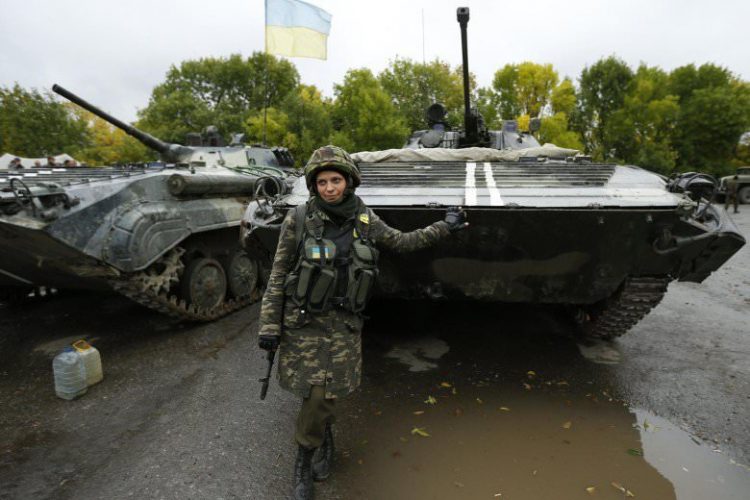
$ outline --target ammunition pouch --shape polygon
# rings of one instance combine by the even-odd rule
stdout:
[[[349,309],[353,312],[357,313],[362,311],[366,305],[373,291],[378,273],[377,263],[378,259],[378,250],[372,246],[368,245],[356,238],[351,245],[351,251],[352,262],[349,266],[348,271],[348,281],[346,298],[348,299]]]
[[[297,209],[297,239],[300,256],[294,271],[289,274],[285,286],[285,294],[304,311],[321,312],[337,307],[358,313],[364,309],[373,291],[378,273],[377,265],[379,252],[367,238],[369,220],[365,211],[358,218],[358,224],[354,230],[348,259],[338,258],[336,244],[331,240],[322,238],[322,222],[306,216],[304,210]],[[345,273],[346,291],[336,297],[340,273]]]

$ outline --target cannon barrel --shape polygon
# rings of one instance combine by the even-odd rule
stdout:
[[[191,175],[173,174],[167,179],[167,185],[170,192],[173,196],[202,195],[245,195],[252,194],[255,190],[258,179],[254,177],[232,176],[209,174],[195,174]]]
[[[469,87],[470,83],[469,75],[468,54],[467,27],[470,17],[470,9],[467,7],[459,7],[457,10],[457,19],[460,25],[461,32],[462,54],[463,85],[464,97],[464,119],[465,141],[467,145],[473,145],[479,141],[479,133],[477,119],[471,108]]]
[[[117,119],[64,88],[54,83],[52,90],[63,97],[110,123],[141,142],[146,146],[158,152],[167,161],[179,162],[192,153],[192,149],[185,146],[165,142],[158,139],[153,136]]]

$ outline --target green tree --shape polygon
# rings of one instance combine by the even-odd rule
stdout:
[[[356,69],[347,71],[343,83],[335,85],[335,99],[332,112],[334,132],[332,136],[332,143],[353,151],[376,150],[401,147],[410,131],[403,118],[394,106],[389,95],[369,69]]]
[[[547,143],[551,143],[560,147],[583,150],[583,145],[578,133],[569,129],[568,115],[562,111],[542,119],[541,126],[538,135],[539,142],[543,144]]]
[[[711,64],[706,64],[696,67],[691,64],[674,69],[669,76],[668,84],[670,89],[679,99],[680,109],[677,121],[674,141],[678,155],[678,168],[685,170],[703,170],[719,174],[729,173],[735,156],[742,153],[740,139],[750,126],[750,88],[747,83],[741,81],[727,69]]]
[[[585,67],[579,79],[579,87],[577,107],[576,112],[572,117],[573,126],[583,137],[586,150],[598,159],[606,158],[613,146],[607,140],[607,125],[612,114],[622,107],[630,83],[633,78],[633,73],[626,63],[614,56],[605,59],[601,59],[590,67]]]
[[[447,107],[449,124],[454,127],[460,127],[463,121],[463,82],[460,67],[452,70],[449,64],[438,59],[427,63],[418,63],[408,59],[396,59],[392,61],[389,66],[378,75],[378,79],[385,90],[390,96],[395,107],[401,114],[410,130],[426,129],[425,111],[432,103],[439,102]]]
[[[275,108],[268,108],[266,112],[266,133],[267,143],[272,144],[281,145],[288,148],[293,151],[298,147],[298,139],[296,135],[289,131],[289,126],[290,120],[288,115],[282,110]],[[245,126],[245,130],[251,138],[261,138],[263,135],[264,120],[263,113],[259,112],[248,117]]]
[[[289,148],[298,164],[303,164],[315,149],[330,142],[332,130],[330,112],[331,104],[328,100],[324,100],[319,90],[314,86],[301,84],[280,103],[279,108],[272,108],[268,110],[267,143],[281,145]],[[263,135],[263,111],[259,110],[250,115],[247,121],[245,130],[252,142],[261,142]]]
[[[519,64],[508,64],[495,73],[492,86],[498,96],[501,116],[505,117],[527,115],[534,117],[540,116],[545,107],[549,104],[553,90],[558,85],[559,77],[551,64],[539,64],[526,61]]]
[[[256,52],[245,60],[239,55],[233,55],[227,58],[207,58],[182,62],[179,66],[172,66],[168,72],[165,81],[154,88],[148,106],[140,111],[138,125],[165,141],[181,143],[188,132],[199,132],[208,125],[216,125],[223,135],[242,130],[249,116],[267,104],[272,107],[278,107],[282,100],[298,85],[299,77],[297,70],[290,62],[261,52]]]
[[[562,147],[582,149],[582,144],[577,132],[569,130],[569,117],[576,104],[575,90],[570,79],[566,78],[560,82],[558,74],[551,64],[538,64],[530,62],[524,62],[519,64],[507,64],[494,74],[492,89],[479,89],[480,110],[491,128],[499,128],[502,123],[501,118],[510,119],[517,119],[522,130],[527,128],[531,117],[542,117],[542,125],[537,138],[543,143],[552,143]]]
[[[289,129],[297,138],[297,144],[295,148],[290,148],[298,162],[302,164],[307,160],[314,150],[321,146],[329,143],[332,131],[331,114],[332,103],[327,99],[323,98],[320,91],[313,85],[300,85],[295,92],[289,93],[280,106],[290,118]]]
[[[715,173],[724,173],[730,170],[731,161],[737,151],[740,139],[750,125],[750,96],[746,87],[737,85],[695,90],[691,96],[680,108],[677,140],[680,168],[703,170]]]
[[[641,65],[630,82],[628,90],[623,100],[621,108],[611,113],[605,131],[606,143],[613,149],[615,158],[663,173],[667,173],[673,170],[677,155],[672,144],[679,110],[678,97],[668,94],[668,76],[662,69]]]
[[[48,92],[42,93],[34,89],[27,91],[16,83],[12,88],[0,87],[0,151],[28,157],[40,157],[52,154],[68,153],[74,156],[86,145],[89,139],[86,122],[73,113],[69,107],[59,102]]]
[[[90,165],[110,165],[120,163],[130,163],[143,162],[156,159],[158,155],[135,139],[129,136],[124,132],[89,112],[76,107],[74,112],[79,118],[87,123],[89,140],[86,146],[81,149],[76,158]]]

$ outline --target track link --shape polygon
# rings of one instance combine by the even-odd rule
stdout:
[[[583,330],[586,337],[610,340],[623,335],[636,324],[657,305],[659,304],[665,294],[670,280],[666,278],[640,277],[629,277],[615,294],[604,302],[603,306],[595,311],[589,311],[587,320],[583,322]]]
[[[207,310],[198,308],[175,295],[169,292],[172,286],[178,283],[185,267],[180,258],[185,250],[178,247],[166,254],[146,270],[109,281],[113,289],[139,304],[164,314],[186,321],[204,322],[212,321],[255,302],[261,298],[261,293],[257,287],[250,295],[226,300],[217,306]]]

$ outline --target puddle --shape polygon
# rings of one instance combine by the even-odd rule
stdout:
[[[750,494],[750,469],[747,465],[739,463],[723,454],[720,449],[703,444],[681,429],[664,419],[641,410],[635,410],[637,426],[641,431],[645,459],[674,485],[678,499],[747,499]]]
[[[586,342],[586,344],[581,343],[577,344],[580,353],[585,359],[598,364],[615,365],[620,363],[621,359],[621,354],[614,345],[610,342],[602,340],[591,340]]]
[[[394,359],[409,367],[409,372],[422,372],[435,369],[438,365],[434,361],[438,360],[451,350],[445,341],[431,337],[424,337],[402,342],[392,348],[385,356]]]
[[[728,458],[694,442],[689,435],[666,421],[643,411],[632,411],[620,403],[534,391],[504,393],[490,388],[470,389],[458,386],[456,396],[447,388],[432,390],[436,405],[425,404],[421,396],[390,404],[358,420],[356,433],[339,440],[339,461],[333,485],[342,498],[393,499],[493,499],[587,498],[620,499],[625,496],[620,487],[640,498],[671,499],[745,499],[750,488],[750,473],[741,466],[731,464]]]
[[[440,369],[399,378],[399,383],[368,385],[343,408],[337,431],[337,471],[327,483],[316,486],[323,498],[400,499],[561,499],[576,498],[623,499],[629,491],[636,498],[667,500],[746,499],[750,486],[750,471],[709,447],[698,443],[687,433],[667,421],[643,410],[634,410],[593,385],[545,377],[534,371],[504,379],[486,366],[462,364],[457,370]],[[410,352],[419,341],[402,352]]]

